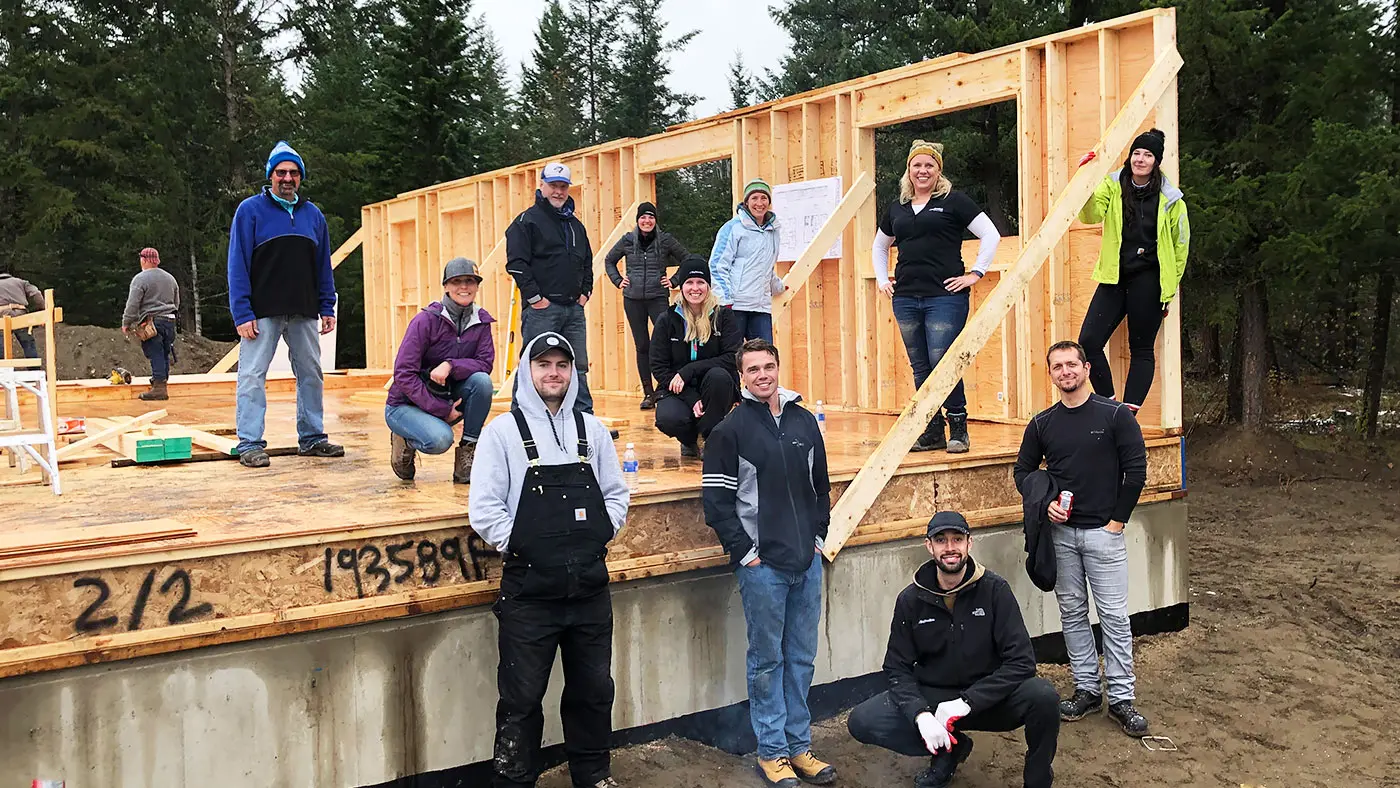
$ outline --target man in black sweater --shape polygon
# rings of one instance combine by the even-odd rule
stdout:
[[[525,303],[522,313],[522,348],[542,333],[555,332],[565,336],[574,351],[574,370],[578,377],[578,388],[575,410],[592,414],[593,402],[587,381],[588,368],[587,331],[584,307],[591,295],[593,282],[592,251],[584,225],[575,215],[575,203],[570,195],[571,171],[562,162],[550,162],[542,168],[534,203],[511,222],[505,233],[507,259],[506,270],[514,279]]]
[[[1066,645],[1076,686],[1074,694],[1060,704],[1062,719],[1074,722],[1103,707],[1097,654],[1089,617],[1089,591],[1093,596],[1102,629],[1110,715],[1130,736],[1147,736],[1149,722],[1135,707],[1132,636],[1128,612],[1128,564],[1124,530],[1146,481],[1146,453],[1141,431],[1131,410],[1124,404],[1092,393],[1087,385],[1089,370],[1084,349],[1075,342],[1063,341],[1052,345],[1047,354],[1047,370],[1060,392],[1060,402],[1037,415],[1026,428],[1013,473],[1018,487],[1042,462],[1060,490],[1074,494],[1068,510],[1053,501],[1047,507],[1053,527],[1057,580],[1055,587]]]
[[[973,743],[966,730],[1009,731],[1024,725],[1028,748],[1023,775],[1026,788],[1051,786],[1060,719],[1056,692],[1049,682],[1037,676],[1031,641],[1008,581],[975,562],[969,554],[972,538],[966,519],[957,512],[938,512],[930,521],[925,545],[933,558],[922,565],[897,599],[883,668],[890,689],[858,705],[848,717],[848,729],[856,740],[913,756],[932,755],[930,766],[915,776],[915,788],[942,788],[950,783],[959,764],[969,756]]]

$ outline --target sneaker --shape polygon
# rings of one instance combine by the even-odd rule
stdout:
[[[945,448],[947,444],[944,432],[946,427],[941,409],[932,418],[922,433],[911,448],[911,451],[918,452],[931,451]]]
[[[765,784],[777,788],[798,788],[802,785],[792,766],[790,759],[785,756],[772,760],[757,759],[755,768],[759,775],[765,782]]]
[[[1062,721],[1076,721],[1101,710],[1103,705],[1101,695],[1077,689],[1071,697],[1060,702],[1060,713]]]
[[[950,751],[931,756],[930,766],[916,774],[914,784],[916,788],[943,788],[951,783],[958,767],[969,757],[974,745],[971,737],[963,732],[959,731],[954,734],[957,740]]]
[[[833,766],[819,760],[809,751],[793,757],[790,760],[793,770],[802,781],[813,784],[822,785],[830,784],[836,780],[837,774]]]
[[[620,784],[613,778],[610,776],[602,779],[595,783],[591,788],[621,788]]]
[[[239,452],[238,459],[242,466],[252,468],[265,468],[270,466],[270,457],[264,449],[258,448],[252,448],[245,452]]]
[[[1147,735],[1149,726],[1147,718],[1136,710],[1133,701],[1128,700],[1110,704],[1108,714],[1123,730],[1128,735],[1140,738]]]
[[[410,446],[405,438],[396,433],[390,432],[391,443],[390,456],[391,469],[400,480],[411,481],[415,478],[416,471],[415,462],[416,452]]]
[[[683,458],[700,458],[700,451],[697,443],[688,444],[683,442],[680,447],[680,456]]]
[[[299,448],[297,453],[301,456],[326,458],[337,457],[343,457],[345,453],[344,447],[340,445],[334,444],[327,440],[324,440],[308,448]]]
[[[967,415],[964,413],[960,415],[952,415],[948,416],[949,434],[946,450],[950,453],[967,453],[970,448],[970,440],[967,428]]]

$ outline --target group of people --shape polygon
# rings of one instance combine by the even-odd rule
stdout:
[[[973,747],[967,731],[1026,729],[1025,785],[1050,786],[1060,722],[1083,718],[1105,706],[1087,599],[1092,594],[1103,630],[1108,713],[1129,735],[1145,735],[1148,723],[1135,706],[1125,528],[1145,482],[1145,447],[1134,415],[1151,386],[1153,341],[1185,266],[1189,232],[1182,194],[1162,176],[1163,135],[1155,129],[1137,137],[1123,169],[1101,183],[1080,218],[1105,225],[1095,293],[1079,339],[1051,346],[1046,365],[1061,400],[1028,423],[1014,470],[1026,509],[1026,527],[1038,535],[1032,578],[1057,595],[1076,690],[1062,701],[1036,671],[1031,642],[1009,583],[971,557],[973,534],[961,514],[941,511],[929,523],[924,548],[931,554],[896,601],[883,669],[889,689],[854,708],[848,729],[860,741],[931,760],[914,782],[921,788],[945,786]],[[607,545],[625,524],[630,497],[610,430],[592,414],[584,308],[592,293],[592,249],[573,205],[569,167],[556,162],[543,167],[535,200],[506,229],[507,268],[523,298],[521,368],[510,412],[487,423],[493,391],[493,318],[476,300],[482,278],[473,260],[454,258],[442,271],[443,296],[411,319],[397,355],[385,411],[394,474],[411,481],[418,453],[441,454],[456,445],[453,481],[468,484],[471,527],[504,559],[501,592],[493,609],[500,623],[495,778],[496,786],[534,786],[538,774],[545,688],[557,654],[566,676],[561,709],[571,780],[580,788],[617,786],[610,773],[612,608],[608,590]],[[779,386],[780,352],[772,341],[772,298],[786,288],[775,267],[779,243],[770,185],[754,179],[705,259],[659,229],[656,206],[642,203],[636,225],[605,257],[609,280],[622,290],[646,398],[659,430],[677,439],[685,456],[701,457],[703,514],[732,561],[746,620],[749,709],[763,784],[785,788],[836,781],[836,768],[813,755],[807,698],[817,651],[830,490],[823,433],[797,393]],[[229,238],[229,303],[241,342],[236,417],[241,464],[266,468],[264,379],[279,341],[285,340],[297,382],[298,451],[307,457],[343,456],[324,432],[318,335],[334,330],[336,297],[325,218],[298,192],[306,169],[295,149],[280,141],[267,159],[268,186],[238,206]],[[918,140],[909,151],[898,197],[885,211],[872,250],[876,280],[891,300],[917,385],[922,385],[968,319],[970,289],[990,268],[1000,237],[990,219],[945,177],[942,146]],[[151,396],[163,397],[180,297],[154,249],[146,249],[123,319],[123,329],[140,330],[152,364]],[[969,451],[966,398],[959,383],[916,441],[914,450]],[[1123,402],[1117,401],[1102,346],[1126,317],[1132,358]],[[968,231],[981,241],[971,270],[962,263],[961,244]],[[891,281],[888,251],[901,254]],[[1073,491],[1072,505],[1062,508],[1060,491]]]

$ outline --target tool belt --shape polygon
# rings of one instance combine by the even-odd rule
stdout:
[[[0,304],[0,317],[10,316],[11,317],[27,314],[28,306],[24,304],[19,304],[9,303],[7,304]]]
[[[149,340],[157,335],[157,330],[154,325],[154,318],[149,317],[139,323],[134,327],[133,332],[139,341],[144,341]]]

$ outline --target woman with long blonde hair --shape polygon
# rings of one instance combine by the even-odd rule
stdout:
[[[660,397],[656,404],[656,427],[681,443],[681,457],[700,458],[704,440],[738,400],[738,381],[734,354],[745,339],[730,308],[722,305],[711,286],[711,273],[704,257],[690,254],[672,280],[679,283],[679,294],[672,309],[659,318],[652,337],[650,363]]]
[[[906,157],[906,170],[900,180],[900,197],[889,205],[881,221],[872,249],[874,273],[880,292],[892,297],[892,307],[909,357],[916,386],[921,386],[963,329],[970,310],[970,288],[984,276],[994,257],[1001,236],[989,217],[965,194],[955,189],[944,173],[943,145],[915,139]],[[946,448],[951,454],[969,451],[966,396],[961,379],[912,447],[913,452]],[[963,237],[969,230],[981,240],[973,269],[966,271],[962,256]],[[889,273],[889,251],[892,245],[899,248],[898,264],[892,280]],[[945,438],[944,411],[947,415],[948,434]]]

